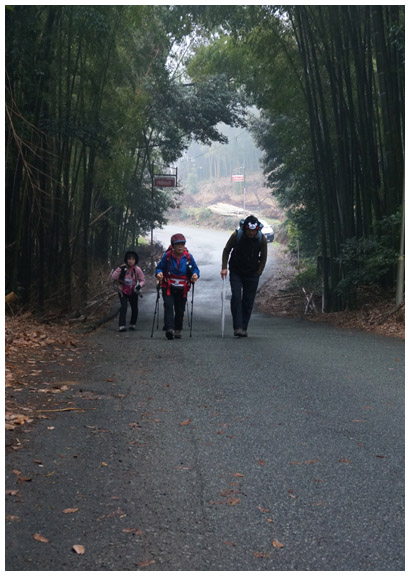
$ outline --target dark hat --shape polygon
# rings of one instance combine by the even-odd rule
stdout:
[[[243,227],[244,230],[248,229],[251,230],[259,230],[261,226],[258,220],[255,216],[251,215],[252,216],[249,216],[244,220]]]
[[[139,259],[137,252],[133,250],[127,250],[124,257],[124,261],[126,264],[129,257],[129,256],[133,256],[135,259],[135,264],[137,264]]]
[[[180,243],[186,244],[186,240],[183,234],[177,233],[178,234],[174,234],[171,238],[171,243],[172,245]]]

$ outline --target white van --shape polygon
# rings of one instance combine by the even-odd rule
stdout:
[[[274,232],[272,227],[265,221],[261,219],[259,219],[259,221],[262,225],[263,226],[262,231],[268,242],[273,242],[274,238]]]

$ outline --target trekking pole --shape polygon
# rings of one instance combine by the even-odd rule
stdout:
[[[153,336],[154,329],[155,323],[155,319],[157,315],[157,311],[158,312],[158,316],[159,318],[159,307],[160,289],[160,285],[158,282],[157,287],[157,296],[155,304],[154,316],[153,321],[151,335],[151,339]],[[157,330],[158,328],[158,318],[157,319]]]
[[[225,307],[226,287],[226,281],[225,277],[223,277],[222,284],[221,297],[222,301],[221,312],[221,327],[222,339],[224,336],[225,316]]]
[[[188,327],[190,327],[190,323],[189,306],[189,302],[187,298],[186,307],[186,312]]]
[[[194,288],[195,284],[193,282],[192,284],[192,289],[191,306],[191,311],[190,328],[190,337],[192,337],[192,332],[193,314],[193,308],[194,292]]]

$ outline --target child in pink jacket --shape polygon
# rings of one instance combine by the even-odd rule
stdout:
[[[139,293],[145,282],[145,278],[141,268],[137,266],[138,260],[138,255],[134,250],[130,250],[125,253],[124,260],[125,264],[117,268],[112,274],[112,279],[118,281],[118,291],[121,305],[119,319],[119,332],[126,331],[126,319],[128,300],[131,307],[131,317],[129,329],[134,331],[136,328],[136,324],[138,316],[138,305]]]

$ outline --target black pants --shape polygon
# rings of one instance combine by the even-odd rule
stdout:
[[[130,303],[131,309],[131,316],[130,325],[135,325],[137,321],[138,317],[138,296],[135,292],[130,295],[119,294],[120,302],[121,305],[119,319],[119,326],[126,326],[126,319],[128,302]]]
[[[230,282],[232,295],[231,300],[231,310],[234,330],[242,328],[242,329],[247,330],[248,325],[251,315],[260,277],[258,275],[248,276],[243,276],[231,271],[230,272]]]
[[[162,288],[162,293],[164,305],[164,320],[165,330],[175,329],[176,330],[182,330],[185,308],[187,299],[184,295],[184,288],[176,288],[171,286],[170,290],[170,294],[167,294],[167,288]]]

